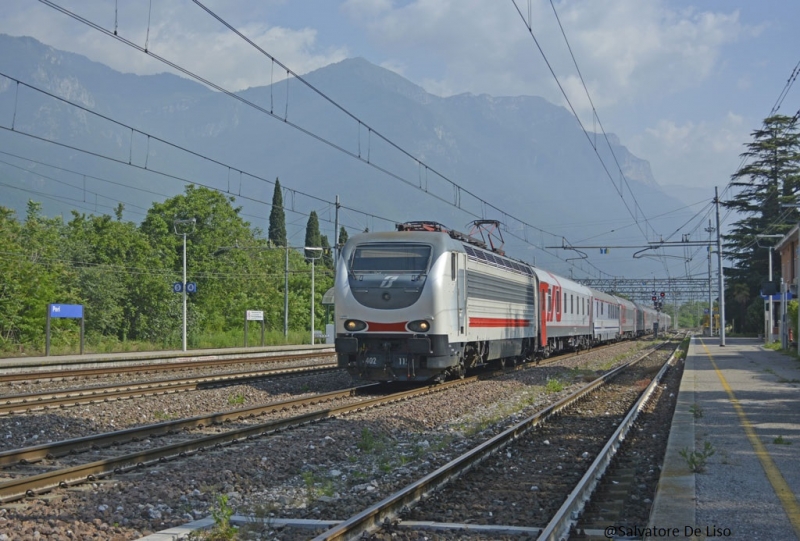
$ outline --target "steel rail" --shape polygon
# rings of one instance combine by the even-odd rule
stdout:
[[[652,349],[633,360],[601,376],[577,391],[529,417],[451,461],[417,481],[315,537],[313,541],[321,541],[353,539],[389,521],[430,493],[443,486],[463,474],[549,418],[612,379],[625,370],[653,353]]]
[[[0,467],[16,464],[31,464],[47,458],[51,459],[91,449],[111,446],[154,436],[159,436],[187,429],[198,428],[223,423],[227,421],[237,421],[266,414],[294,409],[354,396],[359,393],[379,385],[377,383],[363,386],[345,389],[294,399],[290,399],[186,418],[173,420],[115,431],[80,437],[23,448],[0,452]]]
[[[81,404],[103,402],[128,398],[175,393],[235,384],[277,376],[302,375],[339,369],[335,362],[323,365],[267,369],[263,370],[219,374],[189,378],[177,378],[119,385],[69,389],[44,393],[34,393],[4,396],[0,401],[0,415],[29,412],[37,410]]]
[[[86,482],[91,482],[114,473],[121,473],[155,463],[204,451],[210,448],[217,448],[223,445],[255,438],[283,430],[386,404],[409,399],[426,394],[430,394],[484,379],[487,375],[481,375],[365,400],[352,404],[317,411],[249,426],[178,443],[67,468],[19,478],[0,483],[0,504],[45,492],[57,487],[65,487]]]
[[[644,409],[669,368],[674,365],[676,359],[675,355],[681,346],[680,341],[672,354],[652,380],[609,439],[594,461],[551,520],[538,537],[538,541],[556,541],[567,538],[570,530],[577,522],[577,520],[590,498],[592,493],[616,454],[640,412]]]
[[[23,381],[37,381],[51,379],[64,379],[76,377],[105,376],[133,372],[174,371],[235,364],[272,363],[319,357],[330,357],[334,356],[333,352],[320,350],[319,354],[306,352],[299,354],[269,356],[249,358],[219,359],[214,359],[184,362],[143,363],[140,359],[128,361],[102,361],[107,364],[121,362],[140,363],[114,366],[107,366],[92,368],[40,371],[16,371],[9,373],[0,373],[0,383]],[[10,370],[4,367],[3,372]]]

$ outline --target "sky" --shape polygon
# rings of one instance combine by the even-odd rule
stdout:
[[[649,0],[580,0],[566,1],[532,0],[237,0],[203,0],[203,4],[299,75],[349,57],[361,57],[396,72],[436,95],[447,96],[466,92],[499,96],[536,95],[568,107],[559,83],[587,129],[596,129],[599,121],[607,132],[616,134],[634,154],[649,161],[659,184],[723,188],[741,161],[739,157],[752,132],[770,112],[800,57],[800,36],[794,27],[800,19],[800,2],[780,0]],[[53,0],[57,4],[195,71],[233,91],[281,79],[282,73],[191,0]],[[0,32],[16,36],[27,35],[60,49],[78,53],[118,70],[140,74],[163,72],[165,66],[34,0],[4,0],[0,5]],[[779,112],[792,115],[800,108],[800,90],[792,88]],[[559,20],[589,92],[588,97],[559,26]],[[550,72],[539,46],[556,76]],[[526,26],[529,19],[535,41]]]
[[[637,156],[648,161],[658,184],[702,189],[709,199],[715,186],[723,189],[741,162],[740,152],[775,104],[800,58],[800,2],[783,0],[538,0],[206,0],[202,3],[296,73],[302,74],[349,57],[360,57],[394,71],[438,96],[468,93],[500,96],[537,95],[557,104],[574,108],[585,127],[613,133]],[[191,0],[51,0],[75,13],[195,72],[232,91],[279,81],[284,73]],[[30,36],[59,49],[78,53],[123,72],[146,74],[164,72],[166,66],[35,0],[1,0],[0,5],[0,32],[16,36]],[[800,107],[800,85],[791,88],[778,112],[792,116]]]

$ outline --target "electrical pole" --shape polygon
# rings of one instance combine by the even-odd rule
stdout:
[[[709,313],[709,336],[713,336],[713,310],[712,265],[712,248],[710,243],[707,250],[708,252],[708,291]],[[709,218],[709,224],[705,231],[709,233],[709,242],[712,238],[712,233],[716,230],[711,226],[711,221]]]
[[[285,246],[285,258],[284,281],[284,336],[286,341],[288,341],[289,312],[288,296],[289,288],[289,252],[290,248],[287,241],[287,246]]]
[[[716,225],[718,257],[718,273],[720,317],[719,334],[720,332],[720,347],[725,347],[725,312],[724,289],[724,279],[720,227],[719,199],[718,192],[718,188],[715,186]]]
[[[187,256],[186,235],[186,231],[182,232],[183,240],[183,268],[182,291],[183,316],[182,327],[182,351],[187,351]],[[173,220],[173,224],[175,233],[177,236],[177,226],[180,224],[196,224],[196,221],[193,217],[192,219],[182,220]]]
[[[339,197],[340,196],[336,195],[335,200],[335,229],[333,242],[334,250],[333,256],[334,270],[334,274],[335,274],[337,266],[339,250],[339,212],[340,204]]]

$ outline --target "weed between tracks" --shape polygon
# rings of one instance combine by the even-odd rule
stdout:
[[[549,377],[545,386],[545,391],[548,393],[555,393],[559,392],[563,390],[565,386],[563,382],[556,378],[551,379]]]
[[[189,535],[189,539],[193,539],[207,541],[227,541],[237,539],[238,528],[230,524],[230,519],[235,512],[228,502],[228,495],[218,494],[216,497],[216,502],[211,510],[211,514],[214,521],[214,525],[210,530],[201,532],[193,532]]]

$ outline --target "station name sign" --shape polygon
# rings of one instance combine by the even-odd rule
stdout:
[[[54,318],[83,318],[83,305],[65,304],[49,304],[49,317]]]

